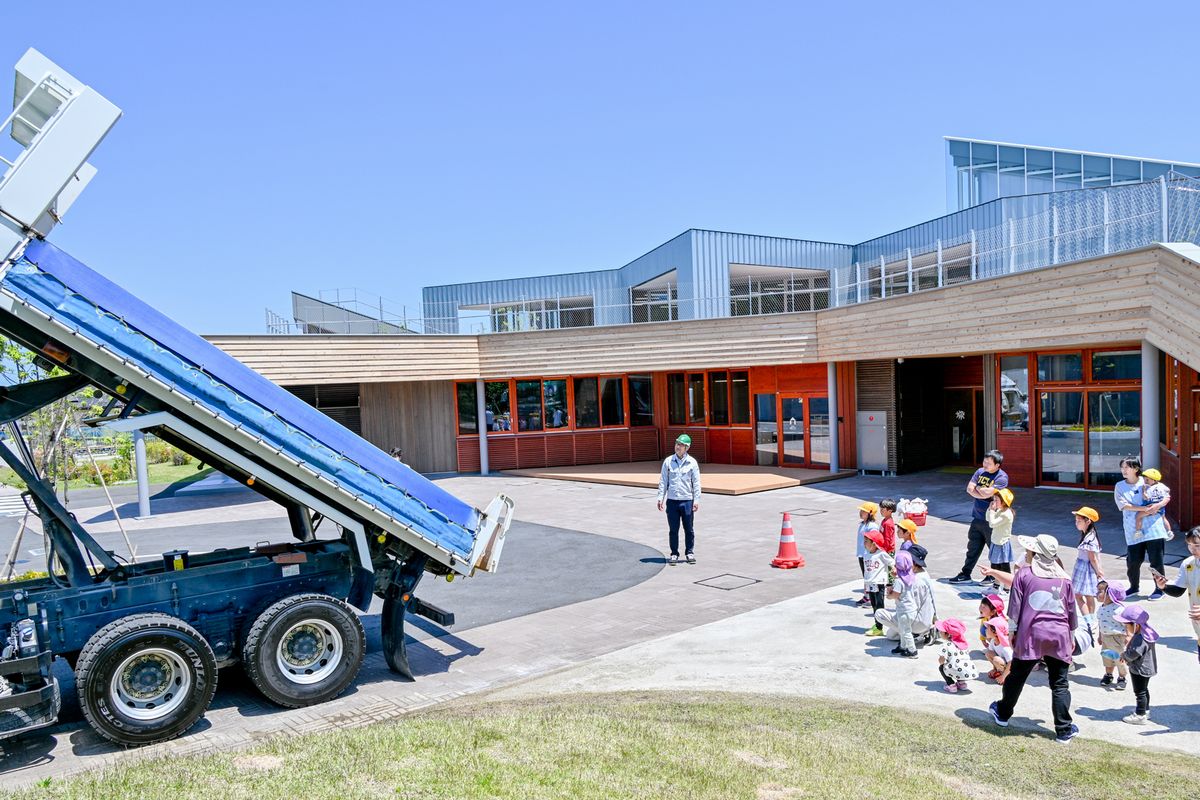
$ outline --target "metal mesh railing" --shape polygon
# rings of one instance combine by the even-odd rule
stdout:
[[[679,285],[598,290],[591,297],[515,299],[483,308],[464,309],[454,302],[425,302],[423,319],[401,318],[407,332],[458,334],[495,333],[814,311],[948,286],[1135,249],[1156,242],[1200,242],[1200,179],[1174,173],[1154,181],[1106,188],[1073,190],[992,201],[1001,205],[1001,224],[971,229],[957,236],[921,238],[921,226],[904,234],[908,242],[917,239],[921,245],[896,249],[879,257],[826,272],[796,269],[756,268],[755,275],[732,275],[726,292],[691,298]],[[344,330],[314,331],[268,311],[268,332],[325,332],[380,333],[378,320],[348,320]],[[339,296],[327,298],[323,292],[322,301],[336,303],[346,300],[347,316],[368,313],[373,304]]]
[[[835,292],[837,305],[848,305],[941,286],[947,286],[1135,249],[1156,242],[1200,242],[1200,180],[1176,172],[1155,181],[1116,187],[1068,191],[1010,199],[1018,212],[1007,216],[1001,224],[975,230],[956,237],[934,239],[922,247],[908,247],[868,262],[857,262],[843,272]]]

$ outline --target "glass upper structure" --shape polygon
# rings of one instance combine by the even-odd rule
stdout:
[[[1193,177],[1200,177],[1200,164],[1039,147],[980,140],[946,137],[947,209],[952,212],[1001,198],[1083,188],[1097,188],[1151,181],[1172,171]]]

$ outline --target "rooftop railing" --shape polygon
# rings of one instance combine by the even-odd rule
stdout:
[[[409,332],[433,334],[485,334],[806,312],[878,300],[1132,250],[1158,242],[1200,242],[1200,179],[1172,172],[1152,182],[1006,198],[902,231],[858,246],[883,253],[876,258],[860,260],[816,277],[779,268],[779,277],[739,277],[731,280],[728,291],[690,298],[683,287],[667,284],[651,290],[623,288],[594,291],[590,304],[577,298],[518,298],[465,310],[455,302],[425,303],[423,319],[404,319]],[[268,319],[269,332],[319,332],[380,333],[378,324],[356,320],[344,330],[315,331],[313,321],[290,322],[278,315]],[[961,223],[989,218],[999,224],[969,226]],[[957,228],[963,232],[940,237],[935,232]],[[353,303],[356,314],[367,304]]]

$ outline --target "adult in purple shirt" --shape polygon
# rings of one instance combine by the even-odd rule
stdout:
[[[1015,537],[1026,550],[1026,567],[1022,567],[1014,578],[1009,599],[1008,614],[1017,627],[1010,672],[1003,685],[1002,698],[989,709],[997,725],[1006,727],[1030,673],[1039,661],[1044,661],[1048,672],[1052,698],[1052,711],[1057,741],[1066,744],[1079,732],[1070,713],[1071,699],[1068,674],[1075,645],[1073,631],[1077,621],[1071,580],[1057,560],[1057,540],[1045,534],[1035,537]]]
[[[986,519],[986,513],[993,495],[1000,489],[1008,486],[1009,479],[1007,474],[1001,467],[1003,456],[999,450],[990,450],[983,456],[981,468],[976,471],[968,483],[966,491],[973,498],[972,519],[968,532],[968,543],[965,561],[959,574],[949,579],[952,584],[972,582],[971,574],[985,546],[990,544],[991,528]]]

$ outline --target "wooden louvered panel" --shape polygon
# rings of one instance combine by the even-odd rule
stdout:
[[[519,468],[538,468],[546,466],[546,459],[545,436],[535,435],[521,435],[517,437],[517,459]]]
[[[574,437],[575,441],[575,464],[594,464],[603,463],[603,445],[602,434],[598,432],[581,433],[577,432]]]
[[[575,464],[575,455],[574,434],[568,433],[546,435],[544,444],[546,457],[546,466],[571,466]]]
[[[497,471],[517,468],[516,436],[510,436],[488,437],[489,471]]]
[[[624,430],[607,431],[602,434],[604,463],[613,463],[628,462],[630,458],[629,432]]]
[[[864,411],[881,411],[886,413],[888,421],[887,435],[888,457],[888,469],[893,472],[898,469],[897,432],[897,414],[895,362],[890,360],[861,361],[856,364],[856,394],[858,402],[857,409]]]
[[[657,428],[632,428],[630,435],[630,461],[657,461],[660,457],[658,444],[659,434]]]
[[[459,472],[470,473],[480,472],[480,462],[479,443],[477,437],[462,437],[457,439],[457,468]]]

